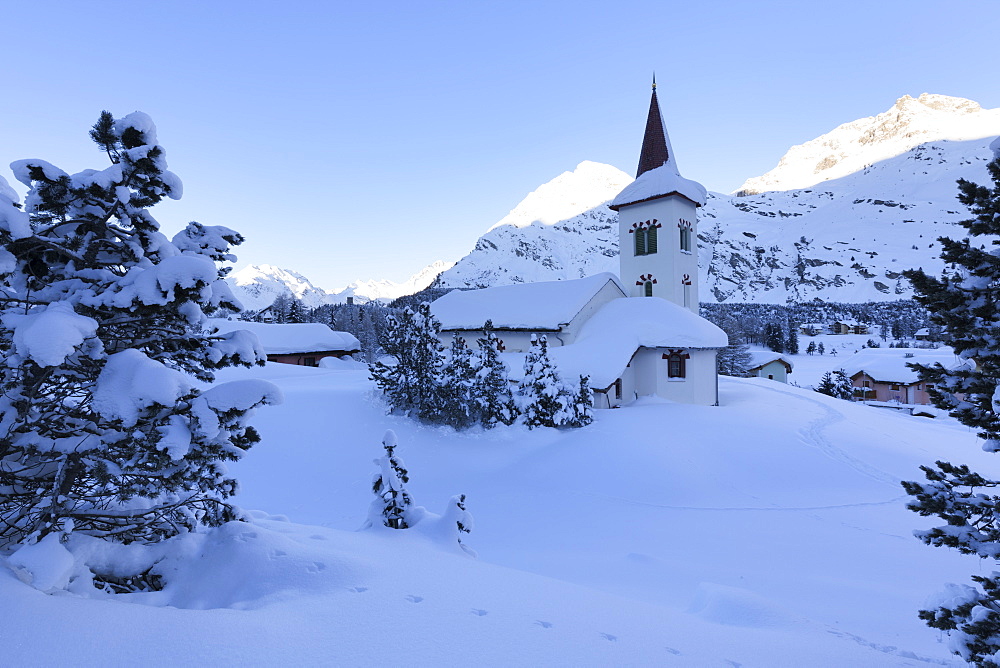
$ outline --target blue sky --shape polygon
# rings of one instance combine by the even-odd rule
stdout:
[[[153,212],[170,234],[189,220],[230,226],[246,236],[239,263],[269,263],[299,271],[323,288],[338,289],[357,277],[400,280],[437,259],[456,260],[470,250],[478,236],[539,185],[584,160],[602,161],[634,173],[654,69],[667,126],[683,174],[717,191],[732,191],[746,179],[771,169],[786,150],[848,121],[886,111],[902,94],[938,93],[970,98],[989,108],[1000,107],[998,30],[1000,3],[989,1],[779,2],[380,2],[124,2],[36,0],[4,5],[5,98],[0,110],[0,174],[13,182],[7,163],[22,158],[41,157],[71,172],[104,165],[85,134],[103,108],[118,116],[139,109],[155,118],[171,167],[185,182],[185,198],[158,206]]]

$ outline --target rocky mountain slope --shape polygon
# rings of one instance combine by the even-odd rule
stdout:
[[[972,100],[923,94],[919,98],[903,97],[887,113],[840,126],[818,139],[790,150],[774,170],[743,185],[741,196],[712,193],[706,206],[698,212],[702,300],[782,303],[815,299],[850,302],[897,299],[912,296],[901,271],[914,266],[939,271],[937,236],[957,233],[954,224],[968,215],[955,198],[957,178],[985,182],[990,140],[1000,132],[1000,110],[983,110]],[[438,278],[441,287],[479,287],[509,283],[575,278],[601,271],[617,271],[617,216],[602,203],[591,207],[591,200],[579,200],[559,211],[566,216],[553,221],[551,197],[563,197],[563,192],[586,192],[611,198],[630,177],[612,167],[585,163],[538,189],[480,238],[472,252]],[[821,185],[797,187],[810,181]]]

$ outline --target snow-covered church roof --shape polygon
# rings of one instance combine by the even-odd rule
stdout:
[[[240,330],[246,330],[255,334],[260,342],[266,354],[278,355],[311,352],[343,351],[348,352],[356,352],[360,350],[360,344],[357,338],[347,332],[335,331],[321,323],[305,323],[291,324],[263,323],[217,319],[211,319],[210,324],[218,329],[220,334]]]
[[[580,279],[517,284],[466,291],[454,290],[431,303],[431,311],[441,324],[443,330],[480,330],[488,319],[499,329],[523,329],[556,331],[573,320],[600,290],[610,283],[623,297],[626,293],[616,275],[606,272]]]
[[[589,375],[592,388],[605,388],[618,379],[639,347],[662,348],[720,348],[728,345],[727,334],[717,326],[687,309],[661,298],[651,297],[615,299],[601,307],[583,326],[575,342],[566,346],[550,347],[550,354],[564,381],[571,382],[580,375]]]
[[[707,191],[701,184],[682,177],[679,173],[659,107],[654,79],[652,94],[636,180],[620,192],[608,206],[617,212],[621,207],[672,195],[680,195],[690,200],[699,206],[703,206],[707,199]]]

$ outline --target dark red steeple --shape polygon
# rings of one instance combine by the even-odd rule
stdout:
[[[637,178],[646,172],[661,166],[669,160],[669,151],[656,93],[655,74],[652,86],[652,94],[642,147],[636,177]]]

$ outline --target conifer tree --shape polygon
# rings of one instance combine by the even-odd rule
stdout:
[[[464,338],[457,334],[453,338],[449,359],[442,368],[438,389],[438,397],[435,407],[429,412],[428,419],[462,429],[480,421],[481,417],[477,399],[478,391],[477,385],[478,375],[477,365],[473,353],[467,346]]]
[[[789,325],[789,327],[787,340],[785,348],[788,353],[795,355],[799,354],[799,342],[798,329],[793,323]]]
[[[547,339],[544,335],[540,337],[532,336],[532,347],[526,355],[524,365],[524,376],[519,385],[518,394],[521,398],[524,422],[528,429],[540,426],[559,427],[572,418],[573,413],[571,393],[562,382],[549,356]]]
[[[487,429],[495,427],[499,423],[510,425],[515,421],[519,414],[510,386],[508,370],[499,356],[496,337],[493,333],[492,321],[487,321],[484,326],[483,336],[477,340],[479,361],[479,367],[474,388],[474,398],[481,423]]]
[[[816,342],[814,341],[810,341],[809,344],[806,349],[806,353],[809,355],[813,355],[815,353],[817,349]]]
[[[450,499],[449,504],[442,521],[455,527],[455,538],[462,550],[475,558],[476,553],[462,541],[463,534],[469,534],[474,527],[473,517],[466,507],[465,503],[466,499],[466,495],[463,494],[454,496]]]
[[[431,313],[429,303],[423,302],[414,310],[408,307],[398,314],[389,316],[379,338],[380,346],[386,354],[395,358],[395,364],[387,364],[379,360],[368,364],[371,376],[386,397],[391,410],[407,413],[414,417],[426,419],[435,415],[439,395],[440,377],[443,364],[443,349],[438,337],[440,325]]]
[[[940,238],[943,259],[950,268],[939,279],[914,269],[903,273],[913,284],[916,300],[930,311],[932,324],[941,328],[941,341],[952,347],[958,356],[975,363],[951,369],[936,365],[911,364],[932,387],[929,392],[936,406],[947,409],[962,423],[978,430],[985,451],[1000,451],[1000,282],[1000,253],[997,248],[1000,235],[1000,139],[993,142],[994,159],[988,166],[992,188],[960,179],[958,200],[970,209],[974,217],[961,222],[969,236],[959,240]],[[1000,549],[1000,495],[988,493],[1000,486],[1000,481],[990,480],[970,470],[968,466],[937,461],[935,467],[921,466],[927,482],[902,482],[904,488],[913,498],[907,506],[922,516],[937,516],[947,524],[914,534],[928,545],[949,547],[996,562]],[[947,602],[918,614],[929,626],[949,632],[952,652],[979,666],[997,666],[1000,653],[1000,572],[994,571],[987,575],[972,575],[977,586],[949,585]]]
[[[110,160],[110,167],[71,175],[42,160],[20,160],[11,165],[18,179],[31,188],[23,212],[16,207],[6,188],[0,188],[0,385],[0,544],[38,539],[53,531],[76,531],[123,542],[160,540],[205,525],[217,525],[240,516],[225,500],[237,490],[222,462],[235,459],[260,439],[246,421],[253,407],[279,400],[278,390],[266,382],[244,381],[238,389],[231,382],[200,391],[189,378],[211,383],[214,370],[228,366],[264,363],[264,355],[247,331],[215,337],[206,332],[208,314],[240,311],[216,263],[235,259],[228,250],[243,240],[234,230],[194,223],[168,241],[148,209],[165,197],[180,198],[181,181],[169,171],[151,119],[138,111],[118,120],[104,111],[89,135]]]
[[[373,475],[372,490],[376,497],[369,509],[368,525],[380,523],[387,527],[395,529],[405,529],[411,526],[409,515],[413,502],[404,485],[409,481],[408,473],[402,461],[395,453],[398,442],[395,432],[387,429],[382,441],[386,454],[373,460],[379,470]]]
[[[593,394],[589,382],[589,376],[580,375],[578,390],[574,397],[571,405],[572,415],[567,419],[562,422],[560,426],[579,428],[593,423]]]
[[[826,372],[822,377],[820,383],[816,386],[815,391],[833,397],[846,400],[850,400],[853,396],[853,384],[843,369],[839,369],[832,372]]]

